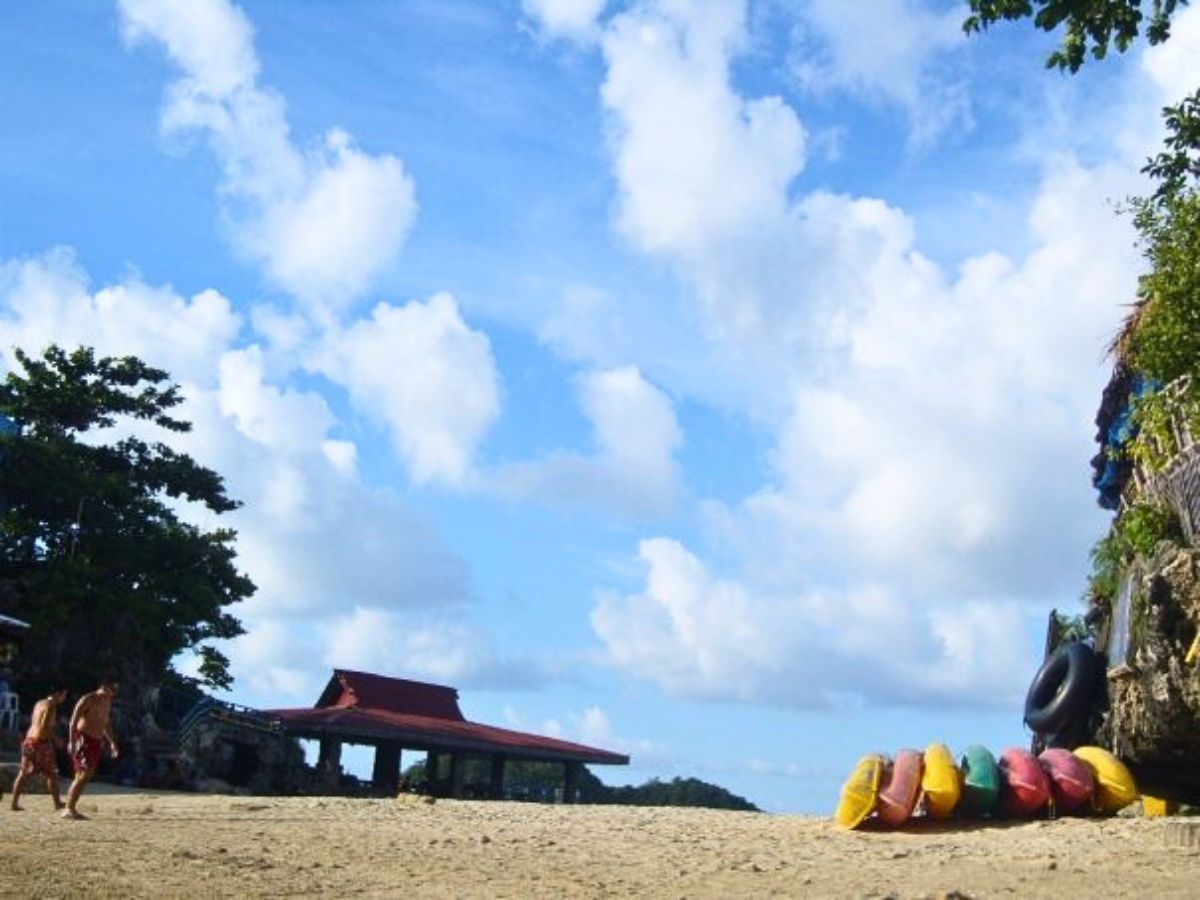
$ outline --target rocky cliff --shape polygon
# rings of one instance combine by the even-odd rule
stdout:
[[[1093,739],[1111,749],[1131,766],[1146,793],[1172,796],[1195,803],[1200,801],[1200,662],[1187,663],[1185,659],[1200,626],[1200,549],[1161,542],[1149,558],[1136,562],[1129,575],[1133,578],[1128,666],[1110,673],[1107,684],[1108,700]],[[1105,622],[1103,631],[1112,631],[1111,622]]]

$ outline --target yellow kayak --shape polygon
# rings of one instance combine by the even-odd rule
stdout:
[[[948,747],[940,743],[931,743],[926,749],[924,755],[924,767],[921,786],[924,793],[926,813],[931,817],[941,819],[951,817],[962,795],[962,783],[961,774]]]
[[[1143,803],[1143,812],[1146,817],[1160,817],[1174,815],[1178,814],[1179,806],[1175,801],[1163,798],[1159,798],[1143,795],[1142,799]]]
[[[1092,746],[1078,747],[1073,751],[1074,755],[1084,761],[1091,769],[1095,778],[1096,786],[1094,805],[1098,813],[1108,815],[1114,814],[1135,801],[1139,796],[1135,781],[1129,770],[1115,755],[1103,748]]]
[[[885,766],[884,756],[877,754],[869,754],[860,759],[842,788],[840,800],[835,815],[836,821],[845,828],[852,829],[858,826],[874,811]]]

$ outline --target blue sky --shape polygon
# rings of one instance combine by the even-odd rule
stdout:
[[[930,0],[701,2],[693,0],[370,3],[79,1],[0,8],[0,370],[12,366],[11,348],[87,342],[106,354],[134,353],[173,372],[196,427],[181,446],[220,472],[245,507],[228,517],[258,594],[238,611],[249,633],[229,645],[239,702],[268,706],[310,704],[334,665],[457,685],[468,716],[630,752],[633,768],[598,772],[610,782],[690,774],[725,785],[769,810],[825,812],[859,753],[931,742],[1024,744],[1020,708],[1050,608],[1077,609],[1091,543],[1106,526],[1088,487],[1094,409],[1107,374],[1102,350],[1134,291],[1141,260],[1112,202],[1144,188],[1136,170],[1161,137],[1156,110],[1192,90],[1200,74],[1200,10],[1184,10],[1170,43],[1064,77],[1040,68],[1052,38],[1014,27],[964,39],[963,4]]]

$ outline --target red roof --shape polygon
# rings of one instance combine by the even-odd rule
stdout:
[[[466,721],[459,708],[455,688],[336,669],[314,708],[271,710],[287,731],[297,737],[312,738],[330,737],[348,742],[396,742],[406,749],[457,750],[503,754],[510,757],[546,761],[569,761],[597,764],[629,764],[628,756],[567,741]]]
[[[347,670],[334,670],[332,677],[316,703],[317,708],[336,707],[360,707],[395,713],[458,721],[465,721],[457,702],[458,694],[456,688]]]

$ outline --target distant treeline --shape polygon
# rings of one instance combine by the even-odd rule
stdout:
[[[662,781],[656,778],[637,786],[631,785],[612,787],[603,784],[589,772],[589,785],[585,788],[581,780],[580,803],[654,806],[697,807],[758,812],[759,808],[744,798],[734,794],[722,787],[693,778],[675,778],[669,781]]]
[[[640,785],[606,786],[585,766],[579,778],[579,799],[580,803],[650,806],[695,807],[760,812],[753,803],[721,787],[693,778],[675,778],[667,782],[654,778]],[[509,785],[543,786],[551,791],[562,784],[562,765],[546,763],[512,763],[509,772]]]
[[[639,786],[630,785],[613,787],[605,785],[585,766],[580,773],[578,802],[589,804],[696,807],[757,812],[761,811],[753,803],[718,786],[693,778],[675,778],[669,781],[652,779]],[[563,768],[561,764],[551,763],[510,761],[507,768],[505,796],[509,799],[549,802],[559,799],[563,781]],[[481,760],[467,760],[465,772],[466,796],[488,797],[487,786],[491,765]],[[407,782],[419,791],[445,789],[448,775],[444,767],[431,784],[423,762],[416,762],[405,769],[403,774]]]

